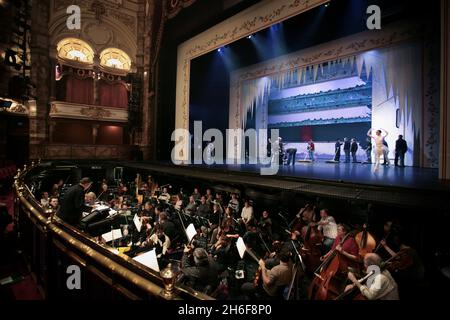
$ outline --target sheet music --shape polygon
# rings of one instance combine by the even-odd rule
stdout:
[[[108,232],[102,235],[102,237],[105,241],[106,242],[110,242],[114,239],[115,240],[122,238],[122,230],[120,229],[116,229],[109,232]]]
[[[157,272],[160,272],[159,266],[156,254],[156,249],[152,250],[140,255],[133,258],[136,261],[144,265]]]
[[[239,237],[236,243],[237,249],[242,260],[246,251],[246,246],[242,237]]]
[[[133,219],[133,221],[135,225],[138,232],[140,232],[141,231],[142,223],[140,219],[136,213]]]
[[[187,227],[186,232],[186,233],[188,237],[189,243],[192,239],[197,233],[197,232],[193,224],[191,224]]]

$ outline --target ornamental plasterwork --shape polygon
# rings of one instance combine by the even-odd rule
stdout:
[[[98,119],[107,118],[111,116],[111,112],[102,108],[102,107],[95,106],[91,106],[91,107],[82,108],[80,111],[80,114],[84,116],[87,116],[94,119]]]

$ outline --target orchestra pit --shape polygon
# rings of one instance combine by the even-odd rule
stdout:
[[[447,295],[450,284],[450,247],[447,227],[450,222],[450,73],[450,4],[445,0],[420,3],[403,0],[95,0],[77,1],[47,0],[1,0],[0,5],[0,197],[0,301],[43,300],[51,301],[140,300],[184,306],[167,312],[213,316],[208,306],[227,306],[228,301],[242,301],[238,315],[274,315],[293,303],[340,300],[332,305],[358,306],[354,300],[378,301],[438,301]],[[262,302],[266,308],[251,309]],[[196,304],[206,309],[189,309]]]

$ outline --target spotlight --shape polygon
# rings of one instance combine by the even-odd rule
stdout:
[[[248,39],[250,39],[254,36],[252,35],[247,36]]]
[[[222,53],[222,48],[220,48],[216,50],[220,53],[221,51]]]
[[[325,4],[324,7],[327,8],[329,7],[330,3],[329,2]]]

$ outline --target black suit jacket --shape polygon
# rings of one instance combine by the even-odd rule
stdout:
[[[85,193],[83,187],[80,185],[75,185],[68,189],[64,195],[61,201],[61,205],[57,214],[58,216],[66,222],[73,225],[77,225],[81,219],[82,213],[89,209],[85,205]]]
[[[349,142],[351,141],[347,141],[345,142],[344,143],[344,150],[350,150],[351,143]]]
[[[395,151],[405,153],[407,150],[407,145],[406,141],[402,139],[398,139],[396,142],[396,144]]]

